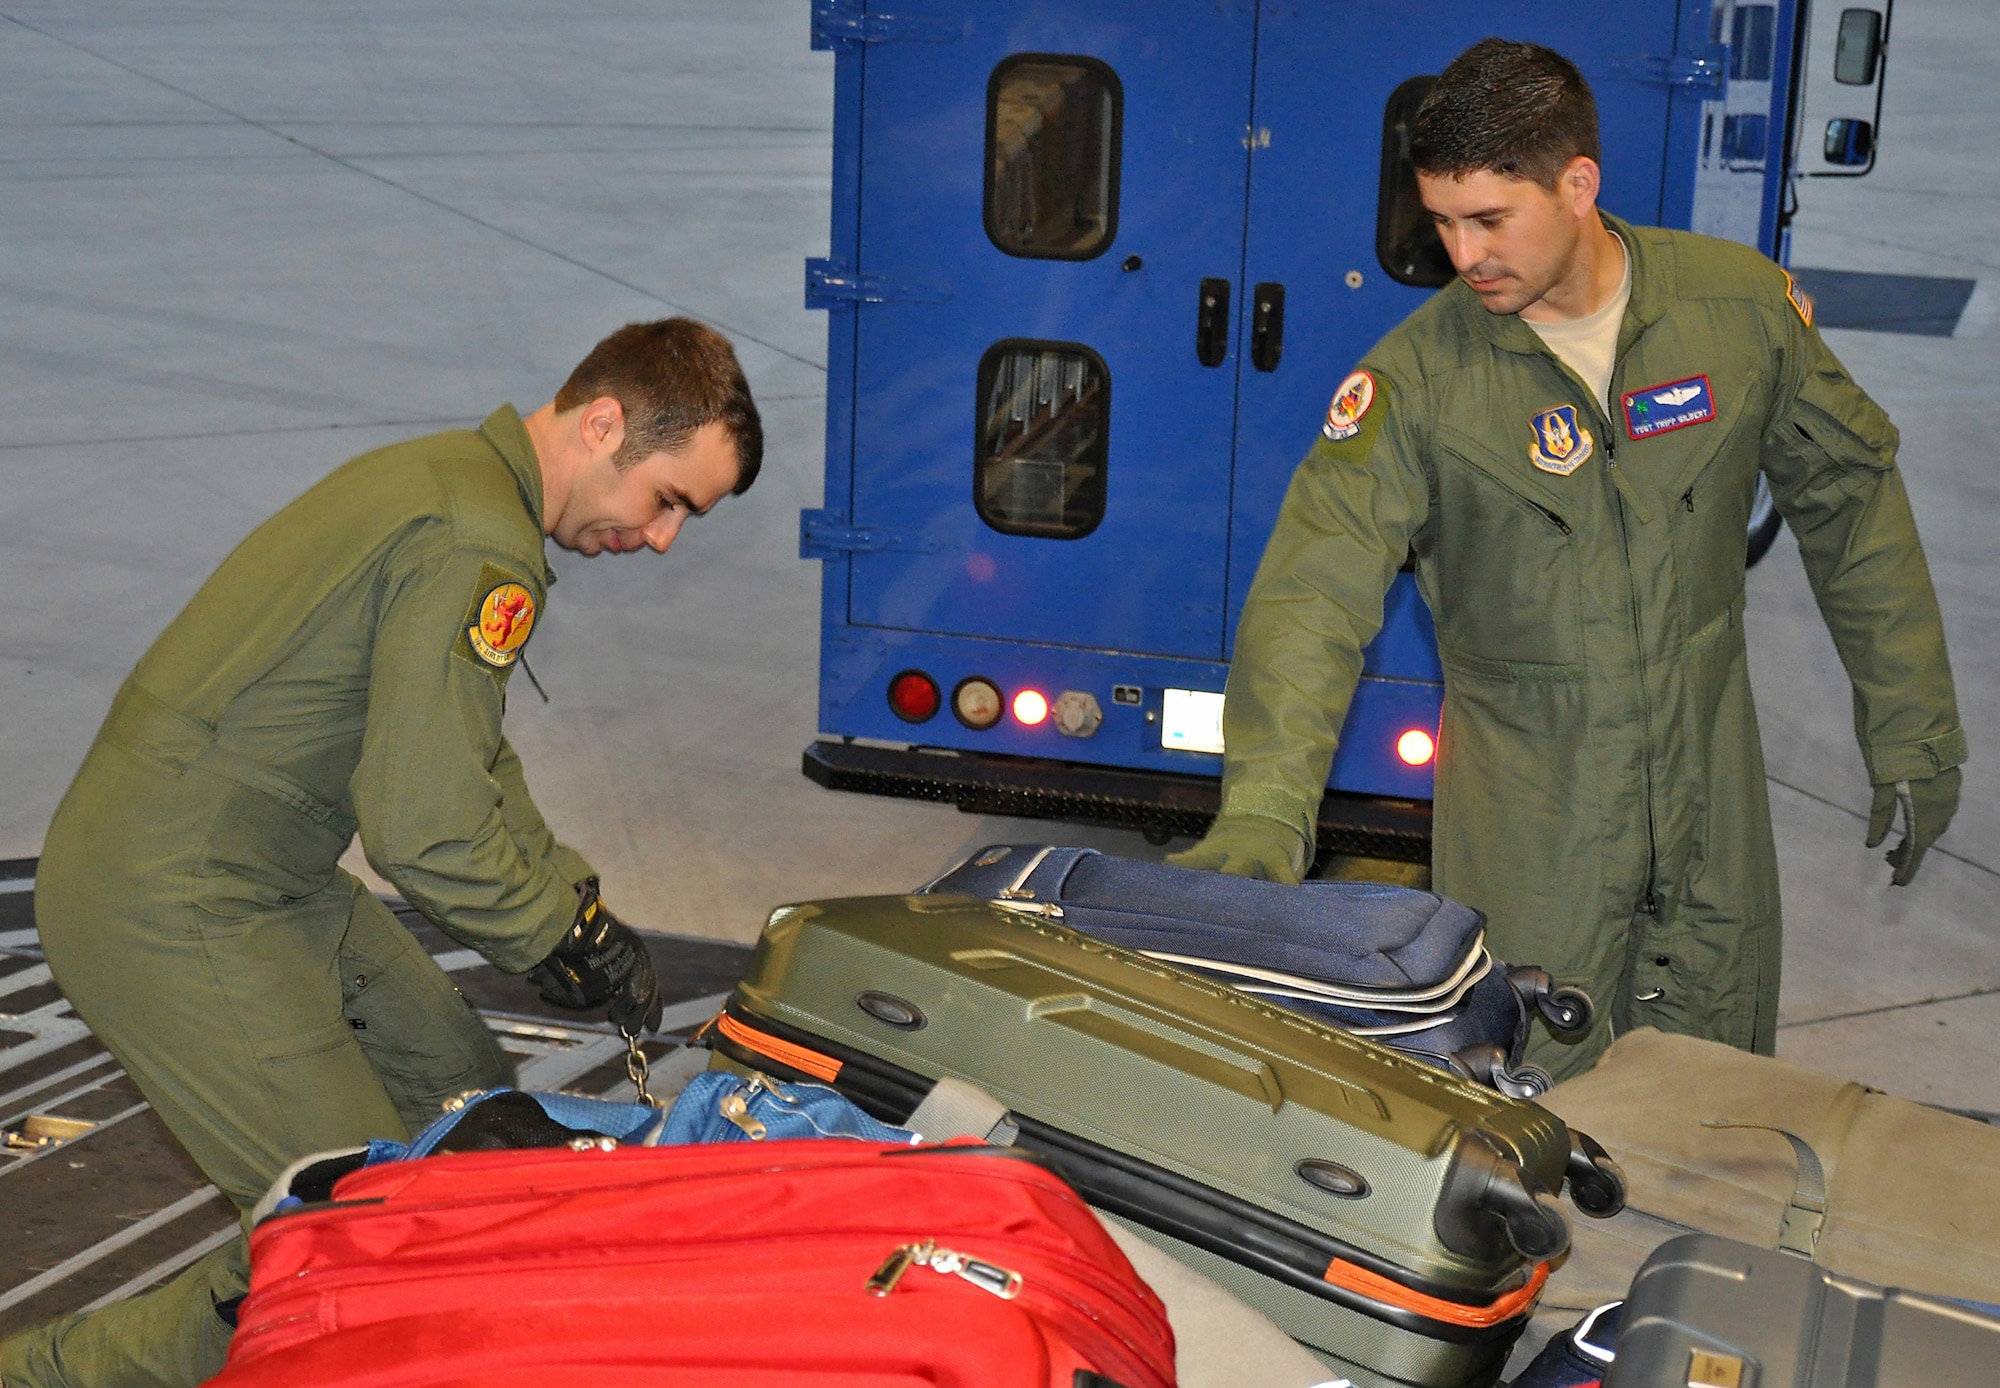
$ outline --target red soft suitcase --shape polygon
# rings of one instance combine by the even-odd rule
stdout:
[[[332,1201],[269,1217],[252,1234],[252,1281],[225,1369],[210,1388],[412,1388],[416,1385],[598,1384],[636,1370],[646,1384],[903,1385],[1171,1388],[1174,1344],[1162,1307],[1078,1196],[1041,1165],[1001,1149],[972,1145],[900,1149],[838,1140],[675,1148],[566,1148],[468,1153],[364,1168],[336,1183]]]

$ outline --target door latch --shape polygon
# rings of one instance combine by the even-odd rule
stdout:
[[[1250,353],[1254,368],[1261,372],[1274,372],[1280,363],[1283,345],[1285,289],[1281,283],[1263,282],[1256,285],[1253,294],[1252,332]]]
[[[805,306],[809,309],[835,309],[862,303],[906,302],[923,303],[940,303],[951,299],[950,286],[933,283],[896,281],[882,275],[855,271],[844,262],[826,258],[811,258],[806,261]]]
[[[1195,349],[1200,365],[1211,368],[1220,366],[1227,357],[1231,285],[1227,279],[1210,277],[1200,281]]]
[[[949,43],[957,41],[963,34],[963,21],[936,18],[865,12],[863,0],[814,0],[811,25],[811,47],[815,50],[852,51],[870,43],[901,42]]]
[[[1612,65],[1613,76],[1623,80],[1720,94],[1725,89],[1729,55],[1729,46],[1721,44],[1703,44],[1672,55],[1643,55],[1616,61]]]
[[[921,533],[880,526],[852,526],[830,511],[820,509],[801,511],[800,554],[801,559],[833,559],[849,553],[893,551],[926,554],[940,552],[944,547],[943,542]]]

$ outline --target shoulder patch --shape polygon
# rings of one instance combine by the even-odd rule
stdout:
[[[1800,287],[1789,271],[1783,271],[1786,283],[1786,297],[1807,327],[1812,326],[1814,319],[1814,302],[1810,295]]]
[[[493,669],[506,669],[516,662],[532,631],[538,609],[532,588],[499,567],[490,563],[482,566],[453,653]]]
[[[1361,421],[1375,401],[1376,384],[1371,374],[1364,370],[1356,370],[1342,381],[1333,398],[1322,431],[1326,439],[1337,442],[1353,438],[1361,432]]]

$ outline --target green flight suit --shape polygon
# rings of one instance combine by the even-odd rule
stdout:
[[[588,863],[549,834],[501,728],[507,678],[554,578],[543,557],[541,470],[518,414],[504,406],[480,427],[396,445],[349,461],[246,538],[163,633],[124,685],[49,830],[37,877],[36,916],[48,962],[66,995],[208,1176],[245,1212],[301,1154],[405,1134],[461,1090],[510,1082],[511,1066],[467,1001],[389,912],[337,862],[358,828],[369,862],[442,929],[511,973],[539,963],[571,922]],[[37,1328],[0,1346],[0,1373],[9,1388],[195,1384],[219,1369],[229,1330],[213,1308],[244,1290],[245,1258],[239,1239],[153,1293]]]
[[[1778,874],[1743,632],[1745,530],[1759,471],[1768,478],[1853,686],[1856,733],[1871,782],[1930,777],[1966,758],[1937,604],[1896,460],[1897,431],[1827,349],[1785,272],[1746,246],[1604,218],[1632,255],[1632,292],[1618,338],[1611,413],[1517,316],[1488,314],[1468,287],[1455,281],[1381,341],[1362,361],[1373,396],[1355,377],[1293,479],[1240,620],[1225,709],[1224,812],[1277,819],[1307,838],[1385,588],[1409,555],[1435,622],[1446,687],[1435,784],[1434,886],[1485,911],[1495,957],[1538,965],[1592,992],[1601,1019],[1585,1042],[1564,1048],[1542,1033],[1531,1054],[1560,1077],[1586,1067],[1617,1032],[1647,1024],[1769,1053],[1774,1046],[1780,960]]]

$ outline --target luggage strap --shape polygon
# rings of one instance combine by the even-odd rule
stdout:
[[[1792,1147],[1796,1161],[1796,1178],[1793,1192],[1783,1217],[1777,1245],[1778,1250],[1813,1261],[1827,1213],[1827,1187],[1822,1163],[1810,1143],[1787,1130],[1762,1123],[1724,1119],[1702,1121],[1702,1127],[1716,1129],[1736,1128],[1769,1131],[1784,1137]]]
[[[954,1137],[973,1136],[997,1146],[1012,1146],[1019,1134],[1019,1126],[1014,1123],[1006,1106],[985,1090],[964,1081],[948,1077],[939,1079],[901,1126],[916,1132],[927,1142],[942,1142]]]
[[[1330,1262],[1323,1278],[1330,1284],[1348,1289],[1377,1302],[1405,1309],[1447,1324],[1472,1328],[1487,1328],[1523,1314],[1537,1302],[1550,1273],[1548,1262],[1536,1263],[1527,1283],[1483,1306],[1461,1304],[1428,1295],[1338,1257]]]

